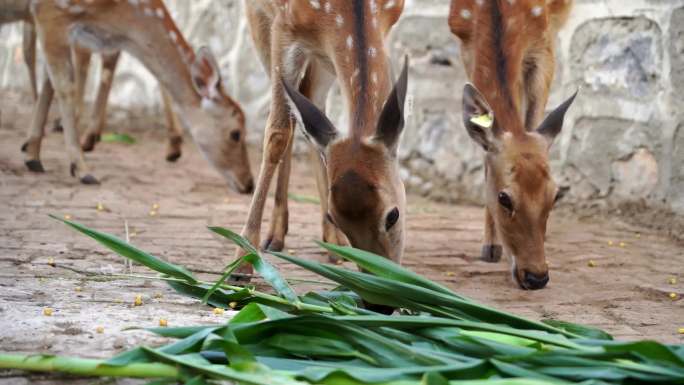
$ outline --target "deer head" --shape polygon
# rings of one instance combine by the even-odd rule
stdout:
[[[285,82],[284,86],[297,112],[297,117],[309,138],[320,150],[321,156],[325,159],[330,190],[328,196],[330,210],[329,217],[347,236],[354,247],[366,250],[386,257],[399,263],[403,252],[405,211],[405,189],[400,177],[397,155],[397,149],[404,124],[403,108],[406,95],[408,58],[401,74],[392,91],[387,98],[372,135],[361,138],[340,138],[337,130],[324,114],[314,104]]]
[[[223,177],[227,180],[230,186],[242,193],[250,193],[255,189],[247,151],[246,140],[245,117],[240,107],[224,92],[217,62],[208,48],[202,47],[197,51],[194,61],[190,64],[191,80],[195,91],[201,98],[199,105],[188,107],[183,115],[195,141],[203,154]]]
[[[463,122],[470,137],[486,151],[485,159],[486,175],[486,205],[490,214],[493,218],[497,234],[502,242],[504,250],[511,258],[513,265],[513,275],[520,286],[525,289],[539,289],[544,287],[549,279],[544,244],[548,217],[560,192],[551,176],[548,164],[548,153],[553,140],[561,131],[565,114],[575,98],[576,93],[548,115],[536,130],[529,131],[519,130],[507,130],[506,125],[516,125],[521,126],[522,122],[508,122],[498,120],[490,106],[480,92],[472,84],[466,84],[463,94]]]

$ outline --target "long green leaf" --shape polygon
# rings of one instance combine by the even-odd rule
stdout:
[[[169,276],[187,281],[189,283],[194,284],[198,282],[189,271],[182,267],[161,260],[147,253],[112,235],[94,230],[78,223],[62,219],[51,214],[50,217],[64,223],[82,233],[94,239],[101,244],[120,255],[133,260],[158,272]]]

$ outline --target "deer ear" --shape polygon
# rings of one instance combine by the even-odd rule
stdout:
[[[312,139],[321,149],[325,149],[328,145],[331,142],[337,137],[338,133],[334,126],[324,114],[307,98],[298,91],[292,87],[282,78],[282,84],[292,104],[296,108],[290,108],[304,129],[304,133],[310,140]]]
[[[209,47],[201,47],[196,54],[195,59],[190,68],[191,72],[192,82],[195,89],[202,97],[211,99],[217,97],[219,93],[221,78],[218,64],[214,56],[208,48]]]
[[[498,133],[494,120],[493,111],[483,96],[474,85],[467,83],[464,88],[462,101],[463,105],[463,119],[464,125],[469,135],[472,139],[483,147],[485,151],[494,151],[496,140]]]
[[[545,137],[548,141],[550,146],[557,135],[561,132],[565,114],[574,101],[579,91],[579,90],[549,114],[537,129],[537,132]]]
[[[386,101],[380,116],[378,122],[374,139],[376,141],[382,142],[392,155],[396,155],[400,136],[403,130],[405,124],[404,113],[404,106],[407,92],[408,72],[409,59],[406,55],[402,71],[399,77]]]

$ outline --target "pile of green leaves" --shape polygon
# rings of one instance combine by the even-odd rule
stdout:
[[[666,345],[652,341],[618,342],[605,332],[593,328],[557,321],[536,322],[479,304],[381,257],[356,249],[326,244],[320,246],[340,257],[355,263],[367,273],[319,263],[280,253],[271,253],[276,257],[318,274],[340,285],[337,289],[299,295],[267,260],[240,236],[222,227],[209,229],[230,239],[249,253],[228,266],[220,280],[214,283],[200,282],[186,269],[160,260],[111,235],[98,232],[76,223],[64,222],[114,251],[159,272],[176,291],[204,300],[214,306],[226,308],[237,303],[242,310],[225,325],[148,329],[153,333],[175,339],[173,343],[159,347],[139,347],[99,364],[99,368],[115,369],[146,364],[161,364],[178,369],[173,375],[163,375],[168,383],[207,384],[226,380],[247,384],[416,384],[620,384],[684,384],[684,346]],[[277,294],[262,293],[251,287],[237,287],[224,282],[241,263],[250,263]],[[363,307],[364,302],[401,309],[391,316],[375,313]]]

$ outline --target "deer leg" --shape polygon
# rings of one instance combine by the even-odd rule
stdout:
[[[99,88],[93,107],[92,115],[88,127],[81,140],[81,144],[82,150],[88,152],[93,150],[97,142],[99,142],[106,122],[106,115],[108,100],[115,70],[120,56],[120,51],[112,54],[102,54],[102,65]]]
[[[34,25],[28,22],[24,22],[23,29],[23,37],[22,42],[24,59],[29,75],[32,94],[35,102],[38,98],[38,95],[36,73],[36,34]]]
[[[272,42],[271,53],[272,60],[271,71],[272,95],[271,108],[264,137],[263,152],[259,175],[250,207],[247,221],[242,230],[242,235],[254,245],[259,245],[261,225],[264,207],[271,181],[276,171],[287,152],[294,126],[289,110],[284,90],[281,83],[282,79],[292,84],[296,82],[299,69],[306,59],[302,52],[288,47],[294,39],[277,19],[273,27],[274,34]],[[244,265],[237,273],[252,274],[252,265]],[[238,248],[237,257],[244,255],[244,251]]]
[[[25,164],[30,171],[37,172],[44,172],[43,166],[40,160],[40,152],[42,140],[44,133],[44,128],[47,120],[48,112],[54,96],[54,88],[46,72],[41,89],[35,104],[28,137],[27,141],[23,145],[21,149],[25,154]]]
[[[82,184],[95,184],[99,183],[95,177],[90,174],[78,141],[77,127],[78,121],[77,108],[79,92],[78,90],[76,60],[82,63],[84,60],[78,53],[71,55],[72,51],[67,38],[58,32],[41,34],[41,38],[49,71],[51,81],[54,87],[61,114],[61,120],[64,131],[65,148],[67,153],[71,175],[80,179]]]
[[[167,123],[168,137],[168,141],[166,155],[166,160],[169,162],[176,162],[182,155],[183,131],[182,126],[177,116],[173,110],[173,102],[167,90],[160,85],[160,89],[163,107]]]
[[[495,263],[500,261],[503,250],[497,239],[495,224],[492,216],[490,213],[488,208],[485,208],[485,240],[482,249],[481,259],[486,262]]]
[[[284,240],[288,230],[289,211],[288,208],[288,192],[291,169],[292,147],[294,139],[294,129],[293,129],[286,149],[278,168],[278,176],[276,182],[276,189],[274,199],[274,204],[270,226],[268,235],[262,246],[263,250],[278,251],[282,251],[284,247]]]

